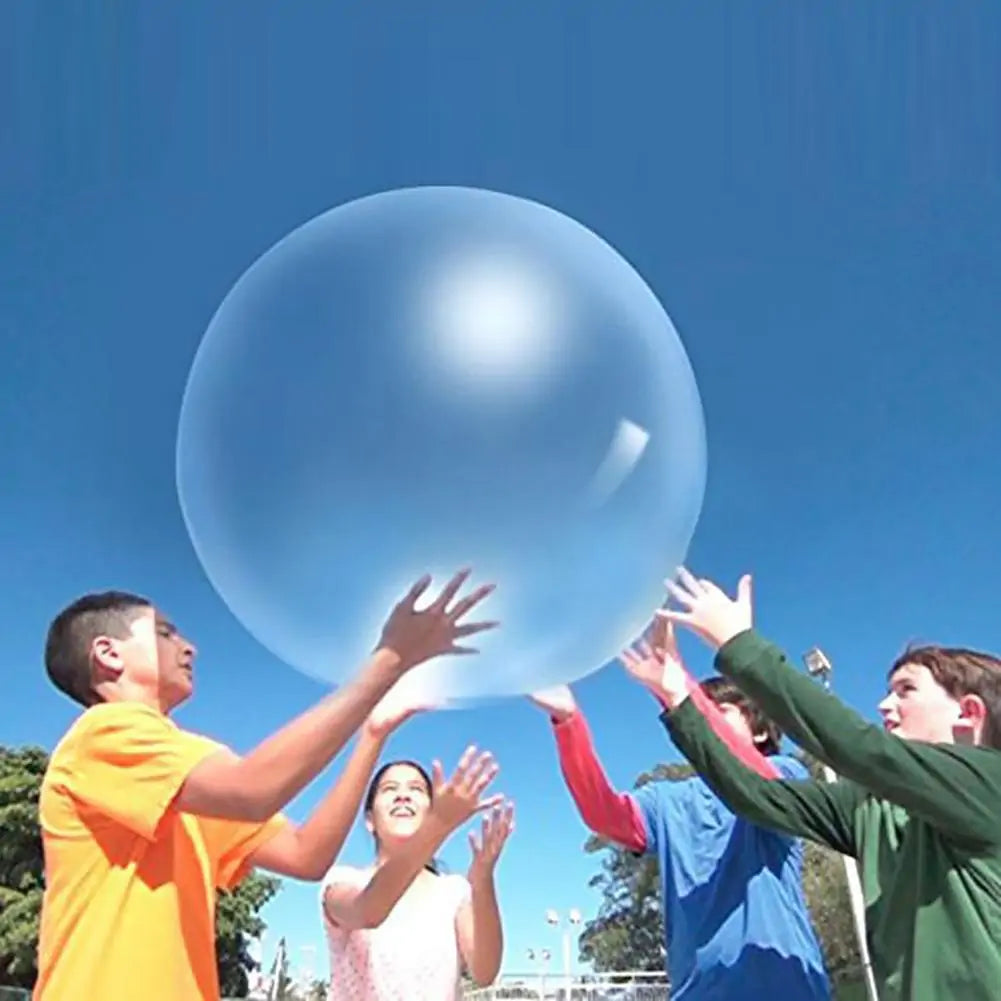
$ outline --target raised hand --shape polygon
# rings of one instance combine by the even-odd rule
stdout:
[[[688,676],[676,640],[672,624],[667,619],[656,617],[649,636],[620,653],[620,661],[631,676],[645,686],[675,704],[688,694]]]
[[[697,578],[682,567],[678,573],[678,582],[666,581],[667,591],[683,610],[663,609],[656,612],[659,617],[685,626],[699,636],[713,649],[718,649],[734,637],[752,627],[753,619],[751,576],[745,574],[738,583],[736,599],[732,599],[711,581]]]
[[[531,702],[547,713],[554,719],[561,722],[571,717],[577,711],[577,706],[571,690],[567,685],[558,685],[531,693],[528,697]]]
[[[441,655],[477,653],[476,649],[459,645],[458,640],[495,627],[497,622],[485,621],[460,624],[460,620],[474,607],[494,590],[494,585],[484,585],[449,606],[469,576],[468,568],[456,574],[444,587],[436,600],[425,609],[418,610],[415,604],[431,583],[431,577],[426,575],[418,581],[392,611],[383,629],[379,647],[394,651],[407,669]]]
[[[459,827],[477,812],[489,810],[503,802],[503,794],[482,799],[483,794],[500,770],[489,752],[476,753],[476,748],[471,746],[464,753],[452,777],[446,781],[440,761],[433,762],[433,798],[430,814],[450,830]]]
[[[491,879],[501,852],[508,838],[514,829],[514,803],[508,802],[501,806],[496,806],[483,818],[479,838],[474,830],[470,832],[469,839],[472,855],[472,859],[468,874],[469,883]]]

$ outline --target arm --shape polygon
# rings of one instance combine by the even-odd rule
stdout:
[[[461,623],[462,618],[492,591],[492,586],[482,586],[452,604],[469,573],[465,570],[454,576],[427,609],[417,610],[415,604],[430,584],[430,577],[423,577],[391,611],[376,651],[357,679],[275,734],[242,759],[227,751],[205,760],[188,775],[178,795],[178,806],[192,813],[248,821],[263,821],[282,809],[329,764],[383,696],[406,671],[437,656],[464,651],[456,641],[495,626],[495,622]]]
[[[391,854],[381,858],[372,877],[363,888],[334,882],[325,889],[323,900],[325,914],[333,924],[348,930],[377,927],[382,923],[422,869],[428,864],[447,837],[477,811],[496,805],[498,797],[481,802],[480,796],[498,772],[490,754],[482,754],[474,759],[471,747],[465,754],[451,780],[445,783],[439,764],[435,764],[432,806],[419,829]]]
[[[397,685],[383,698],[369,716],[347,765],[334,786],[303,826],[289,825],[254,852],[252,864],[280,874],[308,880],[320,880],[330,869],[342,848],[361,806],[365,791],[382,750],[391,734],[415,714],[429,708],[407,693],[406,686]]]
[[[854,831],[854,813],[863,796],[862,791],[847,781],[831,784],[792,780],[764,779],[738,761],[711,730],[691,699],[686,698],[672,711],[664,713],[662,719],[676,745],[716,793],[735,813],[760,826],[822,843],[845,855],[855,855],[857,849]]]
[[[587,723],[582,713],[578,709],[562,720],[553,719],[554,731],[562,774],[583,821],[589,829],[631,851],[644,852],[647,846],[646,831],[641,812],[633,797],[626,793],[617,792],[612,786],[596,754]]]
[[[400,657],[383,649],[377,653],[355,681],[302,715],[242,758],[227,749],[210,756],[195,767],[186,778],[178,793],[177,804],[180,809],[199,815],[243,821],[263,822],[282,809],[329,764],[363,722],[374,706],[399,678],[404,670]]]
[[[484,820],[480,839],[471,833],[470,842],[473,856],[468,875],[471,897],[460,909],[456,922],[457,941],[466,967],[477,986],[484,987],[495,981],[500,969],[503,951],[503,931],[495,885],[495,868],[503,847],[513,828],[513,808],[510,804],[503,810],[496,810],[490,818]]]
[[[903,740],[868,722],[791,665],[781,651],[752,631],[744,631],[725,643],[716,655],[719,671],[732,678],[773,719],[804,748],[840,773],[879,797],[899,805],[949,835],[972,845],[997,845],[1001,839],[1001,754],[989,748],[931,744]]]
[[[368,883],[360,888],[344,883],[336,883],[325,888],[323,901],[326,915],[332,923],[347,930],[374,928],[381,925],[416,877],[429,862],[452,831],[432,814],[395,854],[381,860]]]
[[[289,824],[258,848],[251,857],[251,865],[294,878],[313,881],[320,880],[333,864],[341,850],[358,813],[366,787],[380,755],[383,743],[368,733],[362,733],[344,771],[334,786],[305,823],[299,826]]]

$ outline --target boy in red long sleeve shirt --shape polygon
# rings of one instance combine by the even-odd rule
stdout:
[[[679,782],[652,782],[630,794],[614,790],[595,752],[588,725],[569,688],[563,686],[534,694],[531,700],[551,715],[562,773],[585,825],[627,850],[659,857],[662,907],[666,933],[667,969],[675,1001],[705,1001],[719,997],[757,1001],[829,1001],[830,991],[819,944],[812,928],[801,886],[803,848],[799,841],[758,827],[736,817],[698,776]],[[691,700],[735,756],[764,778],[805,778],[807,773],[800,761],[779,754],[779,731],[730,683],[718,677],[701,686],[689,677]],[[654,650],[647,643],[623,660],[631,670],[636,658],[679,657],[671,630],[658,624]]]

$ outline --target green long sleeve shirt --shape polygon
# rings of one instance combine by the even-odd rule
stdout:
[[[868,943],[881,1001],[998,1001],[1001,997],[1001,752],[988,748],[903,741],[865,720],[792,666],[780,650],[750,630],[731,640],[717,653],[717,670],[734,681],[803,749],[831,766],[843,778],[835,783],[763,779],[740,763],[713,732],[690,699],[662,717],[676,745],[734,812],[764,827],[813,840],[858,859],[866,907]]]

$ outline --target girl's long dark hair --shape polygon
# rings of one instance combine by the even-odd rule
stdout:
[[[391,769],[398,766],[407,766],[416,771],[421,777],[426,787],[429,799],[433,801],[433,783],[431,777],[425,768],[417,762],[407,759],[400,759],[387,762],[376,771],[368,787],[364,802],[364,810],[366,814],[371,813],[380,783],[385,774]],[[442,875],[442,867],[437,859],[433,859],[424,866],[429,871],[435,875]]]

